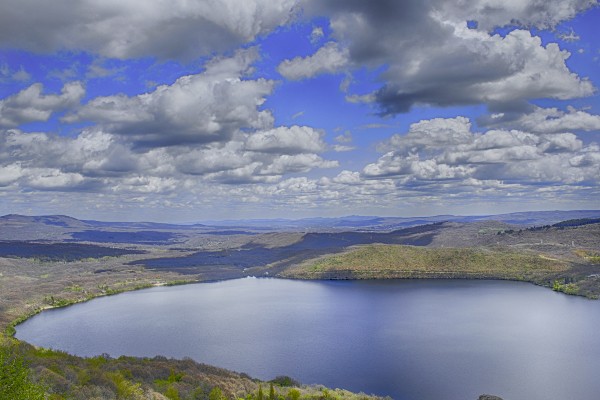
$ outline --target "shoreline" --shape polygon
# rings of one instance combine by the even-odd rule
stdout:
[[[376,281],[412,281],[416,280],[431,281],[447,281],[462,280],[473,281],[477,280],[484,281],[499,281],[533,283],[519,280],[487,277],[483,278],[469,278],[461,277],[449,278],[445,277],[427,278],[387,278],[349,279],[344,277],[324,279],[303,279],[272,276],[264,276],[260,277],[250,276],[245,277],[199,281],[179,282],[174,285],[170,285],[166,283],[150,285],[146,287],[141,287],[129,290],[125,290],[118,293],[111,293],[97,296],[78,302],[74,302],[71,304],[53,307],[46,307],[38,312],[56,308],[62,308],[97,298],[157,287],[187,285],[201,283],[215,283],[247,278],[262,279],[270,279],[324,282],[329,281],[365,281],[369,280]],[[119,362],[123,359],[131,360],[136,359],[140,362],[154,362],[154,360],[163,358],[159,356],[153,358],[145,356],[137,357],[122,355],[107,358],[115,362]],[[228,373],[232,373],[241,377],[247,377],[256,382],[262,382],[266,385],[270,381],[256,380],[251,378],[245,373],[227,369],[216,365],[212,365],[204,364],[198,360],[193,362],[209,367],[222,370]],[[89,362],[105,355],[87,356],[80,356],[67,353],[70,358],[75,358],[80,359],[84,362]],[[55,352],[56,350],[47,349],[43,347],[32,345],[32,344],[13,337],[12,339],[33,347],[43,352]],[[170,358],[166,361],[180,363],[185,361],[185,359]],[[320,385],[303,385],[303,387],[320,387]],[[380,399],[383,397],[376,397]]]
[[[517,279],[509,277],[493,276],[475,277],[471,276],[467,273],[458,271],[452,273],[448,272],[440,273],[441,272],[418,273],[425,274],[430,274],[430,276],[379,277],[335,276],[309,278],[305,277],[271,275],[265,276],[255,276],[249,275],[236,277],[217,279],[198,280],[163,282],[165,283],[143,285],[129,289],[117,290],[92,296],[82,299],[78,299],[64,302],[59,305],[49,305],[35,310],[34,312],[21,316],[10,322],[3,332],[4,336],[21,341],[15,337],[16,331],[16,326],[45,311],[50,310],[64,308],[74,305],[84,303],[99,298],[158,287],[181,286],[194,284],[224,282],[232,280],[249,278],[264,279],[284,279],[304,281],[356,281],[379,280],[456,280],[483,281],[498,281],[519,282],[531,284],[570,296],[581,297],[590,300],[595,301],[600,299],[599,297],[591,297],[576,293],[568,293],[564,291],[554,289],[548,285],[525,279]],[[408,272],[417,272],[415,271],[405,271]],[[447,276],[452,274],[456,276]],[[472,275],[478,274],[474,272]]]
[[[34,310],[33,312],[23,315],[8,323],[8,324],[3,331],[4,336],[17,340],[14,336],[16,333],[16,326],[41,313],[48,310],[64,308],[74,305],[84,303],[99,298],[121,294],[140,290],[149,289],[156,287],[175,286],[197,283],[202,283],[205,281],[171,281],[173,282],[168,282],[156,284],[149,284],[131,288],[126,288],[122,290],[112,290],[107,293],[101,293],[96,295],[92,295],[82,299],[66,300],[62,300],[60,304],[44,306]]]
[[[61,308],[89,301],[98,298],[157,287],[185,285],[201,283],[210,283],[223,282],[238,279],[250,278],[250,275],[220,279],[193,280],[183,281],[179,280],[143,285],[132,288],[126,288],[118,291],[113,290],[108,293],[103,293],[55,306],[46,306],[27,316],[23,316],[17,321],[13,321],[7,329],[12,328],[12,334],[7,336],[19,346],[32,347],[39,353],[54,352],[56,351],[36,346],[15,337],[17,325],[46,310]],[[326,278],[298,278],[274,275],[262,276],[253,276],[257,279],[276,279],[310,281],[351,281],[378,280],[382,281],[401,280],[405,281],[414,280],[429,280],[433,281],[448,280],[468,280],[495,281],[500,280],[512,282],[523,282],[551,289],[550,287],[529,281],[497,276],[474,277],[467,274],[449,277],[447,273],[431,273],[427,276],[411,277],[351,277],[340,275],[332,275]],[[109,358],[110,362],[121,368],[123,359],[132,362],[145,363],[150,362],[152,366],[162,361],[161,357],[150,358],[146,357],[137,357],[121,356],[117,358]],[[221,367],[204,364],[198,361],[193,362],[199,365],[224,371],[239,377],[235,379],[249,379],[260,386],[261,382],[264,386],[268,385],[268,381],[256,380],[243,373],[228,370]],[[102,356],[95,356],[85,357],[68,354],[69,360],[80,360],[76,363],[90,363]],[[326,390],[337,391],[342,389],[323,389],[318,385],[303,385],[299,388],[304,391]],[[185,359],[164,359],[170,365],[178,365],[185,362]],[[349,399],[355,394],[341,390]],[[370,394],[371,398],[381,399],[383,398]],[[369,396],[359,396],[363,400]],[[277,390],[285,390],[284,387]]]

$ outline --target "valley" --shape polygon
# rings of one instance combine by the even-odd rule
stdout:
[[[31,217],[11,215],[0,218],[0,328],[10,335],[17,323],[45,309],[64,306],[102,296],[151,287],[231,279],[247,276],[329,280],[348,279],[410,279],[433,278],[499,279],[525,281],[566,293],[597,299],[600,294],[600,223],[594,219],[600,215],[598,211],[567,212],[496,216],[484,218],[450,216],[408,219],[354,218],[321,221],[279,221],[270,227],[263,221],[244,224],[238,221],[216,225],[201,224],[181,225],[142,223],[104,223],[78,220],[65,216]],[[22,343],[15,344],[31,363],[35,376],[47,382],[58,400],[68,393],[82,397],[81,380],[67,377],[68,365],[78,365],[83,372],[87,362],[58,353],[45,353]],[[178,360],[108,359],[101,365],[120,370],[128,363],[151,369],[163,365],[179,366]],[[244,397],[257,391],[257,381],[235,374],[236,385],[216,384],[230,396]],[[138,383],[147,391],[161,393],[160,387],[135,374],[123,378],[126,382]],[[49,373],[48,359],[60,360],[60,372]],[[322,389],[306,388],[302,396],[322,396]],[[340,392],[334,397],[349,398],[350,392]],[[194,382],[213,382],[205,377]],[[191,393],[191,386],[180,393]],[[162,395],[170,385],[162,387]]]

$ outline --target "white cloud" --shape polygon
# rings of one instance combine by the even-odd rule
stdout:
[[[527,98],[551,98],[566,99],[587,96],[593,94],[594,88],[591,82],[580,78],[575,74],[570,72],[565,62],[570,55],[567,51],[561,50],[557,44],[550,43],[544,47],[539,37],[531,36],[530,32],[523,30],[515,30],[502,39],[497,36],[492,37],[492,40],[503,45],[498,45],[499,55],[504,54],[510,55],[511,53],[517,55],[510,68],[512,69],[511,74],[496,82],[483,82],[472,86],[473,89],[483,92],[481,96],[486,102],[505,102]],[[523,61],[521,65],[515,64]]]
[[[95,59],[88,67],[86,74],[85,73],[86,78],[105,78],[123,72],[126,67],[114,68],[107,67],[103,65],[106,60],[101,59]]]
[[[79,107],[85,88],[79,83],[67,83],[62,94],[46,94],[39,83],[0,101],[0,127],[13,128],[32,121],[47,121],[53,113],[68,111],[63,121],[95,124],[70,137],[47,133],[27,133],[17,130],[0,130],[0,194],[5,201],[36,192],[29,198],[45,207],[66,197],[55,191],[69,191],[80,206],[138,210],[141,201],[147,209],[187,209],[194,219],[197,211],[227,209],[227,217],[237,209],[246,213],[271,207],[285,215],[296,209],[327,210],[336,213],[391,211],[459,203],[464,199],[480,198],[494,205],[508,197],[533,199],[536,203],[572,195],[593,204],[600,174],[600,150],[595,143],[585,143],[569,131],[598,131],[599,117],[582,110],[540,109],[526,104],[533,98],[569,99],[594,94],[592,83],[570,71],[567,65],[569,54],[554,43],[545,44],[525,30],[532,26],[551,28],[597,2],[585,0],[570,0],[380,1],[375,2],[322,0],[305,2],[305,15],[330,17],[327,36],[320,26],[313,29],[310,40],[316,47],[312,55],[288,59],[279,65],[279,72],[288,79],[306,79],[322,73],[346,73],[340,88],[351,102],[379,103],[383,115],[406,111],[416,103],[446,106],[486,103],[497,116],[486,132],[475,132],[469,119],[462,117],[422,121],[377,146],[384,153],[358,171],[326,171],[340,166],[338,161],[324,159],[322,152],[351,150],[352,135],[339,135],[332,144],[326,144],[324,132],[309,126],[276,126],[271,112],[264,108],[266,98],[273,92],[277,83],[255,77],[253,66],[260,49],[245,50],[209,61],[203,70],[136,96],[122,94],[98,97]],[[147,56],[165,59],[189,60],[229,51],[270,32],[294,17],[296,2],[263,0],[144,3],[135,0],[70,2],[61,0],[49,3],[9,0],[0,16],[0,46],[51,53],[59,49],[88,52],[96,57],[90,66],[75,64],[58,74],[64,79],[70,76],[105,77],[115,73],[101,57],[129,58]],[[378,74],[381,90],[365,94],[357,79],[365,71]],[[1,64],[1,80],[30,79],[28,71]],[[494,27],[508,25],[511,33],[495,35]],[[577,36],[573,30],[561,38],[572,41]],[[477,21],[477,29],[468,29],[466,20]]]
[[[488,103],[492,108],[505,108],[533,98],[550,98],[565,99],[589,96],[595,92],[591,82],[570,72],[565,62],[571,54],[561,49],[554,42],[543,46],[540,39],[523,30],[514,30],[504,37],[468,29],[464,23],[454,24],[447,21],[439,21],[453,31],[453,35],[437,45],[428,49],[410,49],[409,63],[398,58],[383,75],[389,83],[376,94],[376,99],[382,107],[384,113],[406,112],[413,104],[422,103],[443,106],[466,104]],[[447,69],[438,67],[447,64]]]
[[[364,175],[369,178],[376,177],[405,176],[409,176],[413,179],[420,180],[441,180],[461,178],[465,178],[471,175],[475,170],[473,167],[460,165],[456,166],[445,164],[434,159],[420,159],[419,155],[415,154],[411,154],[407,156],[401,156],[392,152],[388,152],[375,163],[370,164],[365,167],[363,171]]]
[[[83,184],[85,179],[80,173],[66,173],[57,169],[47,168],[41,168],[39,169],[31,169],[27,171],[28,175],[28,186],[34,189],[47,190],[69,190],[77,187]]]
[[[345,152],[355,150],[356,148],[352,146],[342,145],[336,144],[332,147],[335,152]]]
[[[27,82],[31,80],[31,75],[21,64],[17,70],[12,69],[8,63],[4,62],[0,64],[0,82],[8,82],[12,81],[21,82]]]
[[[0,187],[8,186],[9,185],[17,180],[22,176],[23,172],[21,166],[16,163],[15,164],[11,164],[4,166],[0,166]]]
[[[541,133],[554,133],[580,130],[587,131],[591,131],[600,130],[600,116],[589,113],[569,107],[567,113],[556,108],[545,108],[537,107],[530,113],[521,115],[519,118],[513,121],[501,121],[499,122],[516,128]]]
[[[375,179],[395,177],[405,179],[404,183],[432,180],[462,180],[475,179],[479,181],[493,180],[516,182],[526,186],[541,183],[571,184],[585,181],[598,182],[600,175],[597,174],[600,168],[598,146],[594,144],[586,146],[573,133],[547,134],[536,134],[515,130],[491,130],[484,133],[472,132],[470,121],[462,117],[451,119],[437,119],[421,121],[412,125],[406,135],[394,135],[391,139],[380,146],[386,153],[375,162],[365,166],[362,173],[365,178]]]
[[[316,26],[318,27],[314,27],[311,33],[310,37],[311,43],[315,44],[316,43],[320,41],[324,36],[324,32],[322,27]]]
[[[278,127],[270,130],[258,132],[250,135],[246,142],[246,149],[252,151],[270,153],[295,154],[308,152],[317,153],[325,150],[326,146],[322,139],[323,133],[310,127],[293,125],[292,127]]]
[[[553,28],[562,21],[572,19],[580,12],[596,5],[597,0],[548,0],[544,1],[530,0],[479,0],[475,1],[438,2],[443,10],[457,20],[477,20],[479,29],[490,30],[496,27],[508,25],[535,26],[542,29]]]
[[[17,130],[0,130],[0,185],[5,186],[15,184],[19,187],[40,190],[88,191],[137,193],[144,191],[143,186],[147,184],[149,193],[167,193],[177,187],[184,191],[189,182],[220,183],[273,183],[292,173],[307,172],[316,168],[330,168],[339,166],[337,161],[323,159],[318,153],[325,151],[327,147],[322,138],[323,132],[304,126],[280,127],[250,132],[241,129],[234,132],[230,138],[218,142],[200,143],[185,141],[167,145],[141,148],[127,136],[103,130],[110,125],[85,128],[79,135],[71,138],[45,133],[27,133]]]
[[[569,32],[564,32],[558,35],[563,41],[571,42],[578,41],[580,40],[580,36],[577,35],[572,28],[571,28]]]
[[[335,141],[339,143],[345,143],[343,144],[351,143],[353,139],[352,134],[352,132],[348,130],[347,130],[343,132],[345,133],[339,135],[335,137]]]
[[[354,171],[344,170],[337,175],[337,176],[333,178],[333,182],[337,183],[346,184],[359,184],[363,181],[361,181],[360,173]]]
[[[496,109],[511,107],[524,107],[530,98],[551,98],[566,99],[591,95],[594,91],[593,84],[570,71],[565,63],[570,54],[553,42],[543,46],[540,39],[521,29],[515,29],[504,37],[493,33],[493,28],[509,24],[524,27],[550,28],[592,6],[597,1],[577,0],[554,0],[543,2],[532,0],[510,2],[491,0],[482,0],[469,2],[436,0],[425,3],[415,0],[399,2],[340,2],[334,0],[304,3],[309,15],[329,15],[331,20],[332,35],[337,41],[337,47],[329,43],[335,54],[343,54],[336,70],[365,66],[372,68],[386,66],[380,77],[385,82],[381,89],[370,94],[349,94],[346,99],[351,102],[377,102],[383,115],[407,112],[414,104],[429,104],[439,106],[448,106],[485,103]],[[281,65],[289,68],[286,77],[300,79],[333,70],[326,66],[323,46],[323,57],[318,53],[306,58],[297,58]],[[469,29],[466,23],[471,20],[478,21],[478,29]]]
[[[297,80],[309,78],[322,73],[335,73],[340,71],[349,65],[349,54],[347,49],[340,48],[338,44],[334,42],[328,42],[313,55],[306,57],[297,57],[291,60],[284,60],[277,68],[278,72],[286,78],[293,80]]]
[[[403,135],[395,134],[388,140],[382,143],[378,146],[378,150],[383,152],[393,150],[404,153],[419,151],[431,147],[439,148],[451,145],[458,145],[472,141],[471,124],[469,118],[459,116],[455,118],[437,118],[429,120],[424,120],[411,124],[408,134]]]
[[[272,126],[273,118],[269,111],[258,109],[273,88],[274,82],[263,79],[250,80],[242,78],[251,70],[251,64],[259,57],[255,48],[236,52],[234,56],[229,58],[215,58],[207,64],[204,73],[180,77],[171,85],[163,85],[148,93],[130,97],[122,94],[95,98],[76,111],[64,118],[64,122],[89,121],[96,122],[106,130],[124,137],[142,147],[170,146],[193,143],[226,142],[240,129],[260,129]]]
[[[336,161],[330,161],[322,159],[321,157],[315,154],[296,154],[292,155],[284,154],[276,158],[265,168],[260,171],[260,175],[276,175],[280,176],[287,173],[307,172],[315,168],[334,168],[340,164]]]
[[[105,1],[85,0],[75,2],[64,0],[45,2],[26,0],[6,0],[3,4],[3,11],[0,15],[0,45],[40,52],[52,52],[65,49],[90,52],[106,57],[123,59],[149,56],[164,59],[192,59],[237,47],[252,40],[259,35],[268,33],[293,18],[295,0],[221,0],[153,2],[134,0]]]
[[[582,149],[583,145],[582,141],[577,138],[577,136],[571,133],[563,133],[561,134],[548,134],[542,136],[542,140],[540,145],[542,150],[546,153],[559,152],[576,152]]]
[[[253,163],[254,161],[249,153],[243,152],[243,142],[232,141],[223,146],[209,146],[199,149],[193,149],[189,151],[181,153],[175,156],[175,162],[179,171],[186,174],[197,175],[201,175],[223,171],[227,171],[237,169]]]
[[[39,121],[47,121],[50,117],[52,113],[64,110],[68,108],[76,106],[80,101],[85,93],[83,85],[79,82],[72,82],[64,85],[60,94],[42,94],[43,86],[41,83],[36,83],[21,91],[0,101],[0,127],[17,127],[24,123]]]
[[[20,66],[19,70],[13,73],[12,75],[12,79],[16,81],[22,82],[26,82],[31,80],[31,74],[30,74],[25,70],[23,66]]]
[[[111,190],[118,193],[147,193],[145,194],[154,193],[167,193],[178,189],[179,183],[177,179],[169,177],[143,176],[133,176],[125,178],[112,187]]]

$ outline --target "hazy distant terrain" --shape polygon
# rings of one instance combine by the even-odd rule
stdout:
[[[82,221],[66,216],[31,217],[15,215],[0,216],[0,256],[10,259],[21,258],[34,262],[60,261],[98,263],[92,268],[95,277],[110,271],[124,270],[136,271],[135,278],[148,273],[181,275],[185,280],[208,280],[234,278],[249,275],[276,275],[282,271],[311,259],[347,251],[354,246],[377,244],[461,248],[492,248],[496,251],[542,254],[576,265],[589,265],[586,256],[599,249],[598,226],[600,211],[557,211],[553,212],[529,212],[491,216],[444,216],[409,218],[352,217],[291,220],[226,221],[221,223],[183,225],[148,223]],[[560,221],[575,221],[575,223],[559,225]],[[83,279],[78,272],[71,279]],[[63,265],[60,270],[65,273],[69,268]]]
[[[599,210],[579,210],[575,211],[558,211],[526,212],[496,215],[476,216],[462,216],[444,215],[429,217],[414,217],[410,218],[353,216],[337,218],[311,218],[295,220],[270,219],[266,220],[246,220],[212,221],[187,225],[135,222],[113,222],[85,221],[66,216],[25,216],[12,214],[0,217],[0,240],[51,240],[55,241],[66,240],[113,243],[144,243],[155,244],[181,241],[196,235],[210,235],[221,236],[241,234],[245,235],[269,232],[292,232],[389,231],[438,222],[454,222],[459,223],[493,221],[522,226],[535,226],[555,224],[561,221],[584,218],[598,218],[600,214]]]

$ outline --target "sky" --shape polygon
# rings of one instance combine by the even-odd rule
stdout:
[[[600,209],[600,11],[597,0],[283,0],[0,0],[0,214],[63,214],[86,219],[133,221],[189,222],[220,219],[332,217],[349,215],[422,216],[445,214],[476,215],[535,210]]]

